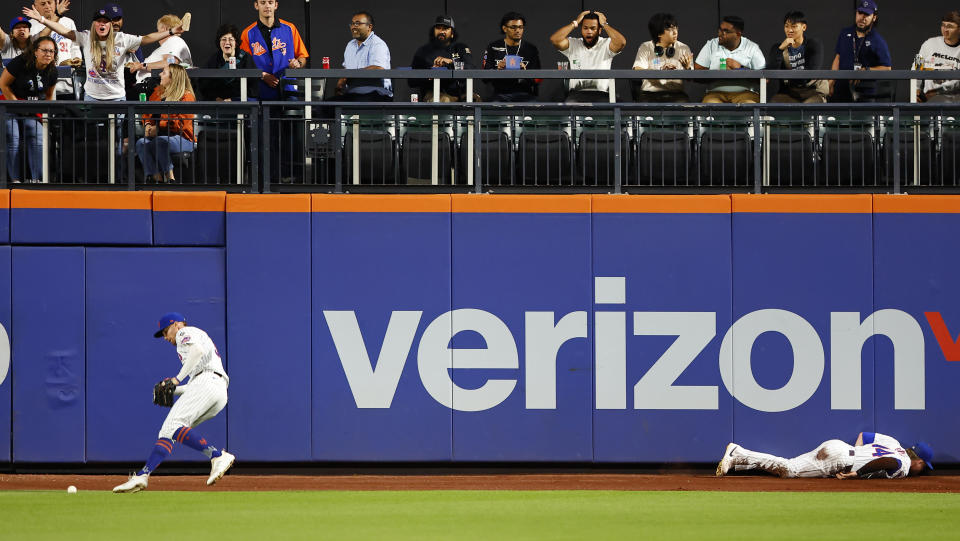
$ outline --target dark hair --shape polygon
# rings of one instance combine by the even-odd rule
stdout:
[[[732,25],[736,30],[742,33],[745,27],[744,20],[738,16],[732,15],[727,15],[722,18],[720,22],[725,22]]]
[[[371,27],[374,25],[374,17],[369,12],[365,11],[359,11],[352,14],[350,18],[355,17],[359,15],[362,15],[366,17]]]
[[[434,29],[440,24],[438,23],[431,26],[428,33],[428,41],[434,41]],[[455,27],[451,27],[451,43],[456,43],[457,41],[458,35]]]
[[[53,45],[54,53],[51,63],[43,70],[39,72],[44,75],[49,75],[52,71],[55,75],[57,68],[58,46],[55,40],[49,35],[35,39],[25,50],[26,57],[25,58],[28,69],[36,69],[36,53],[41,43],[48,41]]]
[[[228,34],[233,36],[237,43],[236,49],[239,47],[241,40],[240,30],[234,25],[228,23],[222,25],[217,29],[215,37],[215,49],[219,51],[220,49],[219,42],[221,38]]]
[[[581,21],[581,27],[585,21],[589,19],[592,20],[596,20],[599,26],[599,15],[595,12],[592,11],[585,15]]]
[[[804,13],[800,11],[791,11],[787,12],[784,18],[784,23],[790,22],[794,24],[808,24]]]
[[[942,17],[941,22],[951,22],[960,25],[960,11],[954,10],[947,13]]]
[[[504,32],[502,27],[507,25],[508,22],[515,20],[521,20],[525,26],[526,25],[526,21],[525,17],[521,14],[517,12],[507,12],[502,18],[500,24],[500,31],[502,35]]]
[[[678,26],[677,19],[671,13],[655,13],[650,19],[648,23],[648,27],[653,41],[656,42],[659,38],[667,29]]]

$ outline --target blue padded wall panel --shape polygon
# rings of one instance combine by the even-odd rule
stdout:
[[[230,271],[227,276],[229,358],[232,366],[230,433],[229,449],[246,460],[271,461],[306,461],[311,459],[311,302],[310,213],[266,213],[232,212],[227,215],[227,261]]]
[[[12,252],[13,296],[12,360],[13,376],[13,461],[18,462],[83,462],[85,457],[84,442],[85,414],[85,369],[84,298],[84,247],[15,247]]]
[[[457,368],[450,371],[455,386],[475,392],[491,380],[515,380],[515,387],[502,402],[480,411],[464,411],[454,394],[453,433],[454,460],[463,461],[592,461],[592,342],[588,315],[592,303],[590,213],[546,213],[540,214],[454,213],[452,217],[453,247],[453,309],[482,309],[505,324],[518,353],[517,369]],[[526,331],[541,333],[540,323],[527,325],[527,312],[553,312],[551,327],[569,313],[583,313],[570,336],[581,335],[564,342],[556,353],[528,350]],[[474,331],[465,331],[453,336],[452,349],[489,348],[494,336],[483,337]],[[545,355],[551,358],[532,363],[530,355]],[[461,401],[473,405],[465,392]],[[536,372],[527,372],[531,365],[537,365]],[[539,402],[542,396],[548,396],[548,402]]]
[[[836,408],[831,396],[831,312],[859,312],[863,319],[873,312],[872,243],[872,219],[869,213],[812,214],[808,213],[734,213],[733,218],[733,323],[754,312],[769,309],[781,311],[762,318],[761,328],[788,328],[795,333],[793,344],[806,344],[807,349],[795,359],[790,342],[779,332],[764,332],[752,343],[751,367],[756,384],[772,393],[769,408],[788,407],[787,411],[761,411],[736,399],[734,410],[734,440],[747,447],[784,456],[795,456],[808,451],[824,440],[841,439],[852,443],[860,431],[874,427],[873,349],[865,346],[861,353],[861,376],[859,382],[844,378],[841,384],[845,395],[858,390],[861,394],[860,408]],[[812,381],[818,366],[817,347],[823,353],[822,376],[808,389],[805,377],[796,376],[795,363]],[[746,338],[746,326],[732,333],[733,345]]]
[[[224,211],[154,211],[153,216],[153,226],[154,244],[158,246],[224,246],[226,230],[225,215]]]
[[[731,305],[730,295],[731,273],[730,214],[595,213],[593,217],[594,275],[600,277],[625,277],[625,304],[595,304],[595,312],[625,312],[626,370],[625,392],[625,406],[596,408],[594,412],[595,459],[599,462],[691,462],[712,461],[732,436],[732,399],[721,382],[719,352],[723,334],[730,325]],[[634,389],[656,363],[662,368],[674,361],[660,359],[682,333],[690,333],[692,325],[682,321],[653,334],[634,335],[634,312],[702,312],[715,319],[717,333],[672,383],[660,383],[643,392],[643,399],[654,404],[636,403]],[[682,405],[661,409],[665,400],[680,400]],[[662,393],[662,397],[646,398],[654,393]]]
[[[0,244],[10,244],[10,210],[8,206],[0,207]]]
[[[163,378],[176,376],[181,367],[175,348],[166,341],[153,337],[160,315],[174,310],[185,315],[188,325],[199,327],[208,333],[222,354],[225,350],[225,258],[223,249],[209,248],[89,248],[87,252],[87,342],[88,398],[87,461],[140,461],[146,459],[156,439],[163,420],[170,409],[152,405],[152,386]],[[202,425],[196,430],[218,447],[226,447],[226,415],[229,406],[216,417]],[[207,460],[203,455],[191,449],[177,445],[170,460]],[[229,358],[224,358],[225,369],[230,373]]]
[[[313,266],[313,457],[317,460],[354,461],[449,461],[451,457],[451,411],[432,398],[425,390],[418,372],[417,346],[426,325],[450,309],[450,213],[363,213],[313,212]],[[390,320],[398,338],[382,363],[378,364]],[[342,361],[331,333],[332,324],[349,356]],[[344,362],[357,369],[356,389],[347,381]],[[394,311],[423,312],[419,319],[399,314],[392,317]],[[324,312],[338,312],[333,324]],[[370,370],[375,368],[380,383],[373,381]],[[393,368],[397,377],[382,377]],[[362,367],[364,351],[370,364]]]
[[[11,239],[13,244],[66,244],[89,245],[150,245],[152,241],[152,212],[147,209],[60,209],[14,208],[11,212]]]
[[[0,339],[6,343],[0,343],[0,462],[9,462],[11,458],[11,437],[12,395],[12,375],[10,361],[11,309],[11,246],[0,246],[0,324],[3,328]]]
[[[934,467],[939,462],[960,463],[960,431],[946,428],[957,426],[956,413],[960,407],[960,396],[956,389],[960,376],[960,361],[947,359],[931,329],[926,313],[938,313],[954,341],[960,332],[960,285],[957,280],[960,257],[953,248],[960,225],[960,214],[926,214],[878,213],[874,215],[876,256],[874,269],[876,284],[875,297],[878,308],[892,308],[906,312],[917,321],[924,334],[924,353],[923,357],[910,354],[900,360],[907,363],[924,362],[921,387],[917,388],[904,378],[898,381],[895,374],[893,349],[888,339],[874,339],[876,350],[876,431],[895,436],[904,446],[910,446],[919,440],[927,441],[934,449]],[[922,397],[924,402],[923,410],[915,407],[897,409],[896,402],[899,393],[899,398]],[[907,368],[910,372],[917,373],[918,368]]]

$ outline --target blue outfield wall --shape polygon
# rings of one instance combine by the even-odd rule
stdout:
[[[253,195],[96,192],[96,197],[69,192],[0,191],[0,323],[9,334],[10,356],[0,339],[0,462],[139,462],[146,458],[167,410],[151,405],[152,384],[180,369],[173,347],[152,337],[158,315],[175,309],[212,335],[231,377],[229,406],[197,431],[247,461],[290,462],[713,462],[729,440],[791,457],[833,437],[852,442],[860,431],[888,432],[907,446],[922,438],[934,446],[937,463],[960,463],[960,433],[952,430],[960,365],[960,288],[955,277],[960,258],[951,247],[960,230],[960,196],[759,196]],[[199,453],[177,448],[174,460],[205,460]]]

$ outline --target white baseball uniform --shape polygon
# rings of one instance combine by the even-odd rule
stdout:
[[[176,346],[182,365],[176,379],[182,382],[189,376],[189,382],[178,386],[174,394],[178,397],[167,416],[159,432],[159,437],[172,439],[175,431],[181,427],[193,427],[216,416],[226,405],[228,400],[227,393],[229,378],[223,368],[221,358],[215,345],[207,334],[199,328],[187,326],[179,330],[176,335]]]
[[[841,472],[857,472],[867,464],[879,458],[888,457],[895,458],[899,463],[899,468],[895,470],[883,470],[866,475],[870,477],[901,478],[908,476],[911,462],[910,458],[899,442],[892,437],[877,433],[863,432],[863,446],[853,446],[839,440],[829,440],[808,453],[789,459],[738,447],[732,451],[731,456],[735,470],[761,469],[784,478],[807,477],[807,478],[832,477]]]

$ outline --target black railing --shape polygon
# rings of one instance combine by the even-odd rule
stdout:
[[[245,191],[487,191],[687,192],[809,190],[887,191],[956,190],[960,183],[960,105],[887,103],[856,104],[747,104],[743,105],[610,103],[588,104],[528,103],[348,103],[335,100],[325,82],[357,74],[351,70],[296,70],[300,93],[310,101],[161,103],[157,102],[0,102],[0,112],[39,124],[43,149],[42,174],[22,175],[20,181],[37,178],[46,186],[157,188],[170,185],[180,188],[212,188]],[[760,86],[770,79],[960,79],[960,72],[704,71],[579,71],[575,78],[637,79],[666,77],[705,82],[718,79],[755,79]],[[135,152],[143,136],[142,115],[193,114],[196,146],[171,157],[175,184],[145,176],[144,162]],[[396,79],[565,78],[569,70],[510,71],[388,70],[376,74]],[[191,77],[257,78],[256,70],[191,70]],[[0,158],[0,186],[6,186],[8,179],[6,152]],[[21,173],[31,166],[25,144],[20,156]],[[0,133],[0,147],[6,148],[7,133]],[[24,140],[29,129],[21,123]]]

